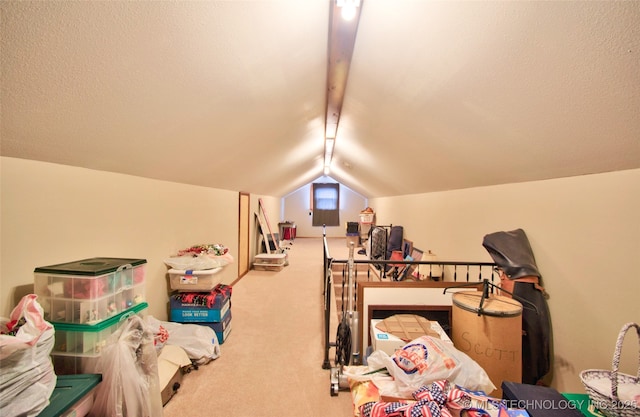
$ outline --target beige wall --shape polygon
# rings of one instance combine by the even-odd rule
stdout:
[[[202,243],[220,243],[230,248],[232,256],[237,257],[238,228],[238,192],[206,188],[67,166],[3,157],[1,162],[1,242],[0,315],[7,317],[19,296],[33,291],[33,271],[36,267],[100,256],[113,257],[142,258],[147,260],[146,291],[149,308],[148,313],[166,321],[168,296],[167,268],[163,260],[180,249]],[[221,273],[222,282],[230,283],[237,278],[237,264],[226,266]],[[271,218],[278,218],[280,199],[263,197]],[[252,196],[251,209],[257,211],[257,196]],[[252,254],[255,250],[255,242],[252,238]]]
[[[307,184],[283,198],[283,220],[291,221],[296,224],[297,232],[297,236],[302,237],[322,237],[322,228],[312,226],[312,217],[310,214],[310,202],[311,184]],[[328,237],[344,237],[346,232],[346,223],[352,221],[357,222],[359,218],[359,214],[367,205],[367,199],[342,184],[340,187],[340,221],[341,225],[336,227],[327,227],[326,232]],[[335,183],[336,181],[328,177],[322,177],[313,182]]]
[[[611,369],[611,362],[618,332],[624,323],[631,321],[640,323],[640,209],[640,169],[604,174],[409,196],[371,199],[369,204],[377,213],[378,224],[403,224],[406,238],[413,241],[415,246],[424,250],[431,249],[441,260],[492,261],[481,244],[484,235],[491,232],[521,228],[527,233],[548,293],[554,338],[555,358],[553,386],[561,391],[584,392],[579,377],[580,370],[591,368]],[[637,342],[635,336],[629,335],[623,353],[623,371],[633,375],[637,372]]]

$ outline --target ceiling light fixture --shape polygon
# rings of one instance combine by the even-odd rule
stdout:
[[[353,53],[358,24],[362,9],[363,0],[331,0],[327,69],[325,121],[324,143],[324,176],[329,174],[342,107],[350,65]],[[351,15],[352,21],[344,20]]]
[[[357,9],[360,5],[360,0],[336,0],[338,8],[341,8],[341,15],[343,19],[348,20],[352,20],[356,15]]]

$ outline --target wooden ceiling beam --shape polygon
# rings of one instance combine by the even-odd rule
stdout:
[[[328,45],[328,65],[327,70],[325,132],[325,138],[335,138],[337,131],[346,90],[349,71],[352,59],[363,0],[359,1],[361,6],[356,8],[356,14],[352,20],[345,20],[341,15],[341,9],[337,5],[336,0],[330,0],[331,4],[330,11],[330,21]]]

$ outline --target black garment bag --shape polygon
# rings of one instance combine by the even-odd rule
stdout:
[[[522,323],[523,330],[522,343],[522,382],[526,384],[536,384],[549,372],[550,368],[551,325],[549,312],[545,294],[532,283],[515,281],[514,285],[513,294],[530,302],[536,306],[536,310],[523,308]],[[509,279],[514,280],[530,276],[541,278],[530,244],[523,229],[496,232],[484,236],[483,245],[499,268],[503,270]]]

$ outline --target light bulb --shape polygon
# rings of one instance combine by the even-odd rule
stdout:
[[[346,3],[342,8],[341,14],[343,19],[344,19],[348,21],[352,20],[354,18],[356,14],[356,8],[355,4],[351,3]]]

